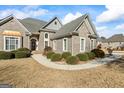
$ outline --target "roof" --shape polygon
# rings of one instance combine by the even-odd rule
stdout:
[[[106,40],[106,38],[104,37],[98,37],[97,40],[98,42],[102,42]]]
[[[88,15],[86,14],[84,15],[83,15],[80,17],[74,20],[73,20],[70,22],[64,25],[57,31],[56,32],[55,36],[54,34],[53,37],[50,39],[55,39],[66,36],[71,34],[71,36],[73,32],[78,33],[76,35],[79,33],[75,32],[76,30],[84,20]],[[94,33],[97,35],[95,31]],[[92,25],[92,24],[91,23],[91,25]],[[74,35],[75,35],[75,34],[74,33]]]
[[[12,15],[10,15],[0,20],[0,26],[6,23],[14,18]]]
[[[124,37],[123,34],[116,34],[107,39],[107,41],[112,42],[117,42],[124,41]]]
[[[38,32],[40,28],[44,26],[44,25],[48,23],[45,21],[32,18],[27,18],[20,20],[21,19],[17,19],[27,28],[27,30],[33,33],[34,32]]]
[[[44,29],[46,27],[56,19],[58,20],[61,25],[62,25],[62,24],[58,18],[59,17],[55,17],[51,20],[40,29]]]
[[[104,40],[103,42],[124,42],[124,38],[123,34],[116,34],[114,35],[109,38]]]

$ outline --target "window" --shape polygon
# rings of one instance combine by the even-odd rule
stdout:
[[[48,41],[45,41],[45,47],[48,47]]]
[[[49,35],[46,31],[44,34],[44,48],[49,46]]]
[[[9,50],[7,51],[15,50],[20,47],[20,37],[6,36],[4,38],[4,50]]]
[[[68,45],[67,38],[64,38],[63,41],[63,51],[67,51],[68,50],[68,46],[67,43]]]
[[[57,22],[55,20],[55,25],[57,25]]]
[[[94,49],[94,41],[95,40],[91,39],[90,49],[92,49],[90,50]]]
[[[45,38],[48,39],[48,33],[45,33]]]
[[[56,50],[56,40],[53,40],[53,49]]]
[[[84,52],[85,50],[85,38],[81,37],[80,40],[80,52]]]

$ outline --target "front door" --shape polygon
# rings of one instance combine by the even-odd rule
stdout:
[[[31,39],[31,50],[36,50],[36,40],[35,39]]]

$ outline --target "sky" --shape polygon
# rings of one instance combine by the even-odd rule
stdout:
[[[90,15],[90,17],[96,28],[96,30],[99,36],[103,36],[107,38],[115,34],[124,34],[124,6],[118,5],[120,6],[114,5],[10,5],[4,6],[6,5],[1,5],[0,8],[0,18],[3,18],[7,16],[12,14],[19,19],[23,19],[29,17],[36,18],[42,20],[48,21],[52,19],[52,18],[56,16],[60,19],[63,24],[65,24],[77,18],[86,13]]]

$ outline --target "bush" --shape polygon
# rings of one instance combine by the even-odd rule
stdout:
[[[78,57],[80,61],[85,61],[89,60],[88,54],[86,53],[83,53],[75,55]]]
[[[45,47],[44,50],[43,55],[47,55],[48,52],[52,52],[52,48],[50,47]]]
[[[25,58],[29,57],[29,53],[26,51],[17,51],[15,54],[15,58]]]
[[[69,56],[66,61],[67,64],[73,64],[71,65],[76,64],[77,64],[79,60],[78,57],[74,56]]]
[[[13,56],[15,59],[15,53],[17,52],[21,52],[21,51],[26,53],[28,58],[29,57],[31,56],[31,50],[30,50],[27,48],[19,48],[19,49],[11,51],[12,54],[13,52]]]
[[[104,58],[105,56],[105,54],[103,50],[98,49],[94,49],[90,51],[94,53],[96,57],[100,58]]]
[[[30,49],[26,48],[20,48],[18,49],[14,51],[32,51]]]
[[[90,59],[94,59],[95,58],[95,54],[92,52],[88,52],[87,54],[89,58]]]
[[[62,54],[62,58],[67,59],[70,55],[71,57],[71,53],[69,52],[63,52]]]
[[[47,54],[47,58],[50,59],[53,54],[56,54],[53,52],[48,52]]]
[[[61,58],[61,54],[55,53],[57,54],[53,54],[51,57],[51,61],[60,61],[62,57]]]
[[[12,52],[10,52],[0,51],[0,59],[12,59],[14,55]]]

